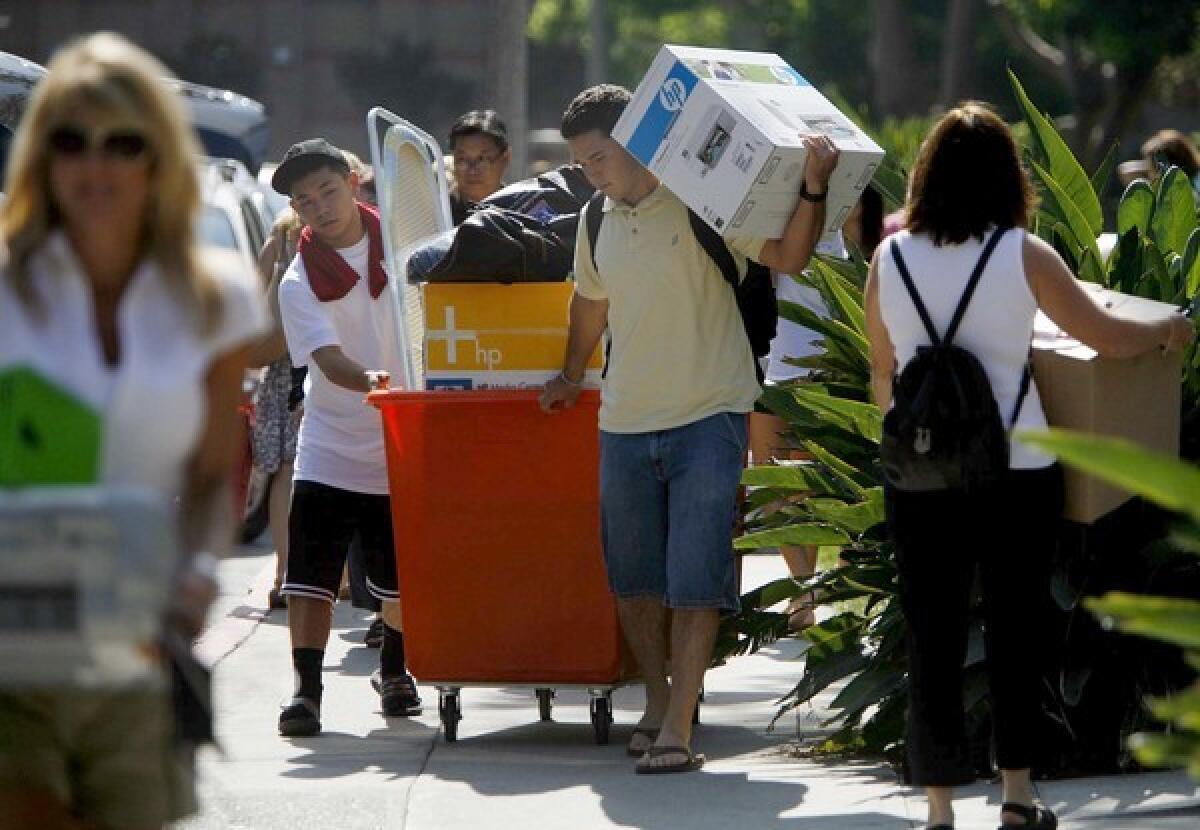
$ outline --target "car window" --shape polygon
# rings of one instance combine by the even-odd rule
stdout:
[[[198,241],[202,244],[238,251],[237,238],[232,224],[226,213],[219,208],[211,205],[204,205],[201,212],[196,230]]]
[[[265,233],[262,227],[258,212],[250,201],[242,198],[240,205],[242,215],[252,251],[256,256],[262,249],[265,242]]]

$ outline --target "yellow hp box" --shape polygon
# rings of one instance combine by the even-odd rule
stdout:
[[[425,385],[427,389],[516,389],[541,387],[561,370],[566,347],[569,303],[573,290],[572,282],[507,285],[471,283],[428,284],[424,287],[425,361]],[[584,385],[597,388],[603,361],[599,348],[590,361]]]

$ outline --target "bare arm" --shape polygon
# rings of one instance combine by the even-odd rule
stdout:
[[[893,378],[896,366],[895,350],[882,318],[879,299],[878,280],[878,252],[871,260],[867,282],[865,286],[865,298],[866,331],[870,349],[871,390],[875,402],[884,413],[891,405]]]
[[[346,389],[366,394],[374,388],[373,381],[379,372],[367,369],[345,355],[340,346],[330,345],[319,348],[312,352],[312,359],[323,374],[334,384]]]
[[[542,410],[549,412],[560,406],[568,407],[573,405],[578,398],[588,363],[607,327],[609,300],[590,300],[575,292],[570,302],[568,342],[562,373],[547,384],[539,400]]]
[[[279,233],[271,233],[261,252],[258,261],[258,270],[266,286],[267,304],[271,320],[273,325],[269,333],[251,347],[248,357],[250,367],[262,367],[274,362],[286,354],[287,346],[282,326],[279,302],[279,283],[286,269],[278,267],[277,260],[281,253],[281,241]]]
[[[232,497],[229,491],[230,474],[245,434],[238,408],[243,373],[246,367],[248,348],[242,347],[219,357],[212,363],[205,379],[206,417],[199,443],[187,465],[179,513],[181,539],[187,560],[174,591],[171,612],[172,619],[186,636],[195,636],[203,626],[205,615],[216,594],[212,571],[215,561],[229,553],[233,539]]]
[[[1031,234],[1026,234],[1023,253],[1026,277],[1039,307],[1064,331],[1105,357],[1126,358],[1137,356],[1158,347],[1168,350],[1182,349],[1195,337],[1191,322],[1176,312],[1152,321],[1138,321],[1120,318],[1097,305],[1075,279],[1059,255],[1044,241]]]
[[[791,274],[798,274],[806,267],[821,237],[825,218],[825,201],[814,202],[801,197],[781,239],[766,241],[757,261],[776,271]],[[809,153],[805,168],[804,182],[806,192],[816,195],[827,193],[829,180],[837,164],[838,150],[826,136],[807,136],[804,141]]]

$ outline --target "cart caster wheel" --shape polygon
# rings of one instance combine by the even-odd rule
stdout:
[[[445,740],[449,743],[456,741],[458,724],[462,717],[459,694],[455,692],[442,692],[439,698],[439,714],[443,729]]]
[[[547,688],[539,688],[534,691],[537,699],[540,721],[550,721],[552,718],[553,699],[555,695],[554,690]]]
[[[600,695],[592,698],[590,707],[592,724],[594,729],[595,741],[598,745],[605,745],[609,743],[610,727],[613,721],[611,695]]]

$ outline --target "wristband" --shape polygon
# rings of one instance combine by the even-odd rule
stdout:
[[[828,188],[824,191],[815,194],[808,192],[806,182],[802,181],[801,188],[799,194],[800,198],[810,202],[818,203],[826,201],[828,194]]]
[[[558,376],[561,381],[574,388],[580,388],[583,384],[583,380],[577,381],[573,381],[566,376],[565,371],[560,371]]]

